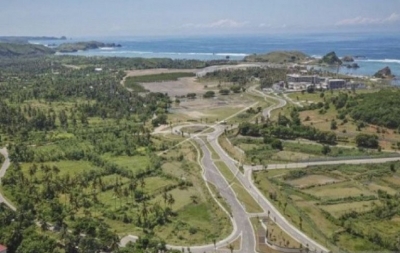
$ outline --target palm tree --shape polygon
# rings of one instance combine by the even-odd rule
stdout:
[[[36,174],[37,170],[37,168],[36,164],[33,164],[33,165],[29,167],[29,174],[32,180],[32,177]]]
[[[116,235],[116,231],[114,231],[114,233],[111,239],[110,251],[111,250],[113,252],[117,251],[119,247],[119,244],[120,240],[117,234]]]
[[[57,175],[59,174],[60,170],[57,166],[53,166],[52,169],[53,173]]]
[[[140,184],[142,189],[143,190],[146,184],[144,180],[144,178],[143,176],[140,180]]]
[[[233,253],[234,249],[234,246],[231,244],[229,244],[228,249],[229,249],[231,253]]]
[[[165,188],[162,195],[164,202],[164,206],[165,206],[168,200],[168,194],[166,189]]]
[[[169,194],[168,199],[168,203],[171,207],[175,202],[175,199],[174,199],[172,194]]]

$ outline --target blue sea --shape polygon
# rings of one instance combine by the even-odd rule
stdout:
[[[377,71],[387,66],[391,68],[393,74],[400,77],[400,34],[334,33],[327,34],[308,34],[243,36],[185,37],[146,38],[124,37],[108,37],[74,38],[68,42],[86,41],[93,40],[104,42],[121,44],[122,48],[107,48],[71,53],[75,55],[90,56],[106,56],[129,57],[186,59],[197,59],[201,60],[224,59],[227,55],[233,60],[241,60],[247,55],[257,53],[265,53],[278,50],[298,50],[315,57],[321,57],[331,51],[335,51],[339,57],[347,55],[360,56],[356,61],[360,65],[359,69],[354,70],[343,67],[340,71],[345,74],[371,76]],[[67,41],[41,41],[40,44],[63,43]]]

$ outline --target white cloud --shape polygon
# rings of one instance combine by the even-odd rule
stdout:
[[[250,23],[248,21],[242,22],[237,21],[229,19],[222,19],[211,23],[205,24],[198,24],[190,23],[182,25],[182,28],[240,28]]]
[[[349,19],[345,19],[340,21],[335,24],[339,26],[356,25],[372,25],[385,24],[394,23],[398,21],[400,21],[400,15],[397,13],[392,13],[391,15],[385,18],[377,18],[361,17],[361,16]]]
[[[271,27],[271,24],[260,23],[258,26],[260,28]]]

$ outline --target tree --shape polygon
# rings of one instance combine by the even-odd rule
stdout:
[[[185,96],[189,99],[195,99],[197,95],[196,93],[189,93]]]
[[[215,92],[213,91],[208,91],[202,96],[205,98],[211,98],[215,96]]]
[[[222,95],[229,95],[230,91],[227,89],[222,89],[218,91],[220,92],[219,93]]]
[[[229,89],[231,89],[233,93],[240,93],[241,91],[241,87],[238,85],[234,85]]]
[[[337,122],[334,120],[331,121],[330,129],[332,130],[336,130],[337,128]]]
[[[322,154],[325,155],[329,154],[331,151],[331,150],[330,146],[326,145],[323,145],[321,151]]]
[[[283,148],[282,141],[281,141],[278,139],[274,139],[271,144],[271,147],[278,150],[283,150]]]
[[[234,249],[234,247],[231,243],[230,245],[229,243],[228,248],[229,249],[231,253],[233,253]]]
[[[358,134],[355,139],[358,147],[371,148],[378,148],[379,146],[379,141],[378,136],[374,135],[365,134],[361,133],[362,134]]]

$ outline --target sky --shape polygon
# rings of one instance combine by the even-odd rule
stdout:
[[[310,33],[333,32],[395,32],[400,33],[400,0],[200,0],[34,0],[0,0],[0,36],[56,36],[79,37],[102,36],[166,36],[263,34],[276,33]]]

